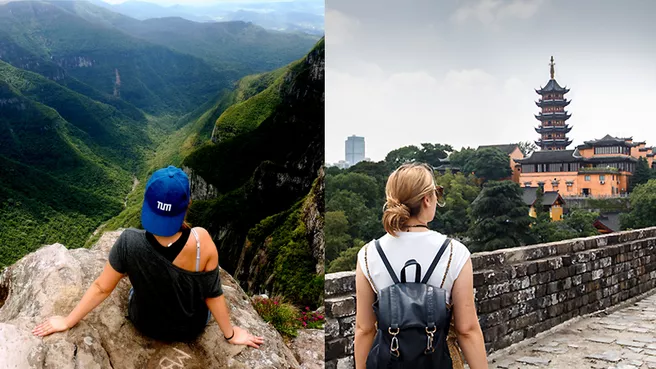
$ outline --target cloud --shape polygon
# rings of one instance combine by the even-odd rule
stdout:
[[[452,70],[447,73],[445,79],[445,84],[449,87],[459,89],[476,89],[492,87],[497,82],[495,77],[480,69],[472,69],[470,70]]]
[[[521,19],[528,19],[535,15],[540,7],[544,2],[544,0],[479,0],[474,4],[468,3],[458,8],[451,16],[451,20],[457,23],[464,23],[472,19],[476,20],[488,26],[497,24],[501,21],[512,18]]]
[[[325,9],[325,24],[330,26],[327,28],[325,42],[329,45],[340,45],[347,44],[357,32],[360,26],[360,21],[341,12],[333,9]]]

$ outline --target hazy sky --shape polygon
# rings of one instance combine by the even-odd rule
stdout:
[[[534,102],[540,97],[533,91],[549,82],[549,57],[555,57],[555,76],[560,85],[572,89],[566,96],[573,102],[566,108],[573,116],[567,121],[573,128],[569,135],[574,141],[568,148],[605,135],[626,136],[656,146],[656,122],[654,108],[656,104],[656,28],[656,0],[404,0],[326,0],[326,41],[327,45],[326,98],[326,162],[333,163],[344,159],[344,141],[351,134],[365,136],[366,156],[381,161],[387,152],[402,146],[426,142],[452,144],[457,150],[462,147],[536,140],[539,136],[533,129],[540,123],[532,116],[540,111]]]
[[[220,3],[226,3],[249,2],[275,2],[286,1],[284,0],[137,0],[140,1],[147,2],[165,6],[180,4],[188,5],[200,5]],[[103,0],[104,2],[112,4],[116,4],[123,3],[129,0]]]

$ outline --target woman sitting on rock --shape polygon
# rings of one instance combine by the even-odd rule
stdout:
[[[57,316],[51,317],[33,329],[33,334],[41,337],[70,329],[108,297],[123,277],[127,275],[132,283],[128,303],[128,317],[139,331],[152,338],[164,341],[191,341],[202,333],[212,314],[228,342],[237,345],[246,345],[256,348],[263,343],[263,338],[251,335],[245,330],[231,324],[227,305],[221,287],[217,249],[211,237],[204,228],[191,228],[185,220],[190,203],[190,189],[188,177],[181,169],[171,166],[155,172],[147,183],[141,215],[141,221],[145,230],[128,229],[123,232],[110,251],[109,258],[102,273],[94,282],[71,313],[66,317]]]

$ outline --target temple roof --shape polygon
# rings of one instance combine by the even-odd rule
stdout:
[[[608,134],[602,138],[588,141],[584,141],[584,144],[580,145],[579,144],[579,148],[589,148],[595,146],[614,146],[618,145],[630,147],[633,146],[637,146],[632,143],[627,142],[628,140],[632,140],[632,138],[622,138],[614,137]]]
[[[574,155],[576,150],[541,150],[539,151],[533,151],[530,155],[523,159],[515,159],[516,162],[523,164],[557,163],[580,162],[582,158]]]
[[[523,200],[526,205],[532,206],[536,200],[536,195],[538,187],[522,187],[522,196]],[[562,202],[564,203],[564,201],[560,195],[557,191],[545,191],[544,194],[542,204],[544,206],[549,206],[553,205],[560,196]]]
[[[516,149],[514,148],[518,148],[518,144],[498,144],[494,145],[482,145],[477,148],[477,150],[483,149],[486,148],[495,148],[509,155]]]
[[[601,215],[597,218],[595,222],[600,224],[611,231],[615,232],[621,230],[619,212],[612,212],[610,213],[606,213]]]

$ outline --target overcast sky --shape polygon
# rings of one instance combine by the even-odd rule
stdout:
[[[656,25],[656,1],[644,0],[404,0],[326,0],[326,41],[327,45],[326,98],[326,162],[333,163],[344,159],[344,141],[351,134],[365,136],[366,156],[381,161],[389,151],[402,146],[426,142],[452,144],[454,148],[535,140],[539,136],[533,129],[540,123],[532,116],[540,111],[534,102],[540,97],[533,90],[549,82],[549,57],[555,57],[555,76],[558,83],[572,90],[565,96],[573,101],[566,109],[573,115],[568,122],[573,128],[569,135],[575,141],[568,148],[605,135],[629,136],[656,146],[656,121],[654,113],[656,102]]]
[[[286,1],[284,0],[137,0],[139,1],[152,3],[164,6],[169,6],[178,4],[189,5],[205,5],[219,3],[226,3],[249,2],[275,2]],[[112,4],[117,4],[125,2],[130,0],[103,0],[104,2]]]

